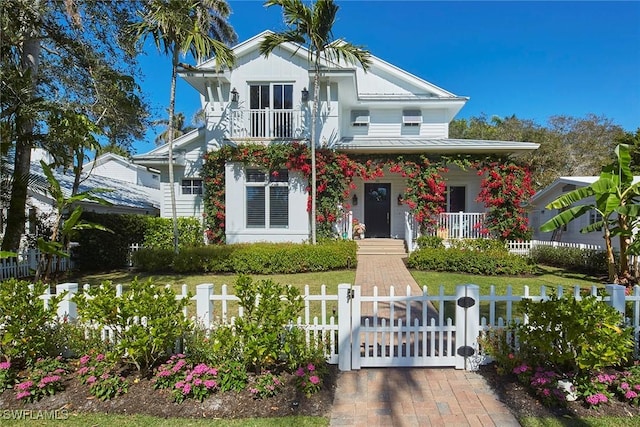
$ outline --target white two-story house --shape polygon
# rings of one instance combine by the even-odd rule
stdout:
[[[179,74],[200,94],[200,102],[206,113],[206,126],[186,134],[174,141],[175,183],[168,182],[168,147],[164,145],[134,157],[136,163],[160,170],[162,191],[161,216],[171,216],[170,185],[175,187],[178,216],[200,216],[204,215],[202,166],[205,154],[226,145],[286,143],[290,141],[309,141],[310,134],[314,73],[305,47],[285,43],[266,58],[259,53],[259,45],[266,32],[234,46],[236,65],[231,69],[216,70],[214,59],[205,62],[192,69],[183,69]],[[366,73],[360,65],[324,64],[320,77],[320,108],[317,125],[317,147],[363,156],[426,154],[515,155],[537,149],[538,145],[532,143],[448,138],[448,125],[469,99],[447,91],[372,55],[372,64]],[[225,239],[227,243],[262,241],[306,241],[310,235],[310,216],[308,210],[308,182],[300,172],[291,171],[275,180],[263,171],[242,163],[228,162],[225,168]],[[366,237],[405,238],[407,205],[400,201],[407,185],[406,179],[395,173],[371,180],[354,179],[355,186],[345,201],[355,217],[366,224]],[[451,232],[462,236],[471,234],[472,216],[482,215],[485,207],[475,200],[480,190],[480,179],[475,171],[452,166],[446,174],[448,191],[446,211],[466,217],[451,225]]]

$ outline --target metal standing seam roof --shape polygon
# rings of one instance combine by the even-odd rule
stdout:
[[[367,151],[390,151],[399,152],[403,151],[442,152],[515,152],[531,151],[538,148],[539,144],[528,142],[464,139],[436,138],[368,138],[344,137],[331,147],[340,150]]]
[[[79,188],[79,192],[84,192],[101,188],[113,191],[95,193],[95,195],[111,203],[115,206],[128,207],[142,209],[155,208],[160,209],[160,204],[161,194],[160,190],[135,184],[109,177],[93,175],[84,176]],[[53,171],[54,176],[58,181],[65,197],[70,197],[74,179],[73,175],[64,174],[54,169]],[[46,177],[40,164],[31,163],[31,174],[36,176],[46,184]],[[94,203],[89,200],[85,200],[84,203]]]

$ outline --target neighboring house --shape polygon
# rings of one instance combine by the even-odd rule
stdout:
[[[546,240],[597,245],[605,247],[603,232],[580,233],[580,230],[602,219],[601,215],[594,210],[569,223],[564,227],[555,231],[544,233],[540,231],[540,226],[559,213],[558,209],[546,209],[546,206],[564,194],[579,188],[587,186],[598,180],[599,176],[569,176],[558,178],[547,187],[539,191],[531,198],[529,212],[530,223],[533,230],[533,240]],[[576,203],[578,205],[594,203],[594,199],[591,197]],[[615,249],[619,251],[619,239],[615,238],[611,240]],[[640,176],[634,176],[634,183],[640,182]]]
[[[126,179],[140,179],[141,173],[135,176],[119,175],[115,173],[111,176],[97,175],[93,173],[89,175],[84,174],[78,192],[99,189],[111,190],[95,194],[112,204],[108,206],[104,206],[92,201],[87,200],[80,202],[86,212],[111,213],[121,213],[140,214],[158,216],[160,212],[160,202],[161,194],[160,189],[147,186],[139,185],[134,182],[120,179],[121,176]],[[47,153],[42,150],[34,150],[31,166],[31,183],[28,190],[27,207],[27,223],[25,227],[25,234],[33,236],[38,234],[37,224],[49,222],[55,210],[54,202],[48,193],[48,184],[43,170],[39,162],[42,158],[46,162],[51,160]],[[60,185],[66,197],[70,197],[74,179],[72,172],[65,173],[57,169],[52,171]],[[118,165],[114,168],[110,168],[106,165],[100,169],[104,172],[109,170],[118,171],[126,169],[133,170],[141,168],[138,164],[130,169],[120,162],[121,157],[117,156],[113,159]],[[149,184],[153,184],[153,179],[148,179]]]
[[[83,173],[88,175],[110,177],[122,181],[130,182],[139,186],[160,189],[160,172],[134,163],[122,156],[109,152],[98,156],[94,161],[83,164]]]
[[[227,144],[236,145],[249,142],[265,144],[309,139],[311,118],[314,72],[308,61],[308,50],[293,44],[284,44],[267,58],[259,54],[259,45],[265,32],[235,46],[236,66],[216,72],[214,59],[207,61],[192,69],[181,70],[180,75],[199,92],[202,106],[206,114],[206,126],[183,135],[174,141],[174,156],[176,205],[178,216],[200,216],[204,213],[202,177],[200,173],[206,153]],[[448,138],[449,123],[469,99],[455,95],[373,56],[372,65],[366,74],[360,66],[343,66],[325,62],[321,77],[318,145],[351,154],[372,155],[434,154],[516,155],[537,149],[538,145],[532,143]],[[296,171],[280,175],[278,182],[271,182],[264,173],[251,166],[228,162],[225,173],[226,239],[227,243],[261,241],[303,241],[309,239],[310,225],[307,203],[306,179]],[[407,205],[396,201],[406,188],[406,180],[397,174],[385,174],[384,178],[369,181],[355,180],[356,187],[344,203],[352,205],[353,216],[366,224],[366,237],[405,237]],[[448,187],[447,212],[463,213],[460,223],[469,229],[485,208],[475,200],[480,190],[480,179],[475,170],[461,170],[453,165],[445,176]],[[161,170],[161,217],[171,217],[170,190],[168,179],[168,149],[167,144],[133,157],[135,163]],[[268,196],[284,192],[278,211],[272,210]],[[257,187],[263,188],[260,198],[255,197]]]

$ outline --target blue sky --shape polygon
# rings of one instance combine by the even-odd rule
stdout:
[[[640,1],[608,2],[503,1],[489,2],[482,1],[462,2],[350,0],[337,2],[340,6],[334,36],[365,47],[374,55],[457,95],[471,98],[456,118],[467,118],[481,115],[516,116],[522,119],[532,119],[543,126],[552,115],[582,117],[590,113],[605,116],[628,131],[634,131],[640,127]],[[232,1],[230,5],[233,11],[230,21],[241,42],[266,29],[277,31],[284,30],[279,7],[264,8],[262,1]],[[147,55],[140,58],[145,78],[140,85],[156,116],[160,117],[168,106],[171,68],[169,59],[156,53],[155,46],[148,42]],[[178,79],[176,109],[190,117],[200,108],[198,92]],[[134,143],[134,151],[141,153],[152,150],[158,129],[149,130],[146,141]]]

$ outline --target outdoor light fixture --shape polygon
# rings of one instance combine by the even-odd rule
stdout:
[[[358,204],[358,199],[356,194],[354,194],[352,198],[352,204],[353,206],[357,206]]]
[[[308,102],[309,98],[309,92],[305,86],[301,92],[301,96],[302,102]]]
[[[237,103],[239,98],[238,93],[238,92],[235,87],[231,90],[231,101],[235,103]]]
[[[402,194],[399,194],[397,199],[397,203],[400,207],[403,204],[404,200]]]

